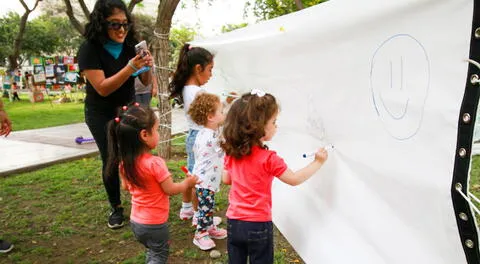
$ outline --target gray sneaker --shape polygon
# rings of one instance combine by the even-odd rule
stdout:
[[[14,245],[10,243],[9,242],[4,240],[0,240],[0,253],[7,253],[11,251],[14,247]]]
[[[121,207],[115,207],[117,208],[112,208],[112,211],[109,217],[108,222],[108,227],[112,229],[117,229],[123,227],[124,223],[123,208]]]

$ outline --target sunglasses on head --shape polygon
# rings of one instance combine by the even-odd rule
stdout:
[[[116,30],[120,30],[120,29],[122,26],[124,30],[127,31],[131,28],[131,24],[127,22],[128,23],[122,23],[116,22],[108,21],[106,22],[109,29]]]

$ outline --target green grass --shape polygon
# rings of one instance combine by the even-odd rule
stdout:
[[[128,226],[118,230],[109,230],[106,225],[109,209],[106,195],[101,178],[101,162],[98,156],[55,165],[36,171],[0,178],[0,235],[15,244],[15,249],[10,253],[0,257],[0,263],[128,263],[133,264],[145,262],[145,249],[136,239]],[[170,209],[169,222],[171,245],[169,263],[227,263],[226,246],[225,240],[217,240],[217,248],[222,254],[220,259],[211,260],[208,252],[200,251],[192,242],[194,231],[189,221],[181,221],[177,216],[181,203],[181,195],[170,197]],[[275,234],[275,263],[302,263],[299,257],[276,229]],[[175,140],[176,146],[172,147],[172,160],[168,160],[167,164],[177,183],[185,177],[180,167],[185,164],[184,138]],[[228,204],[227,199],[228,187],[222,186],[221,190],[216,196],[217,215],[222,216],[225,221],[225,212]],[[129,194],[122,190],[122,199],[125,210],[125,215],[129,215],[130,209]],[[226,228],[225,223],[220,226]]]
[[[58,104],[52,102],[52,100],[48,99],[42,102],[35,103],[31,103],[27,95],[20,95],[21,101],[10,102],[4,98],[2,99],[5,105],[5,108],[12,122],[13,130],[16,131],[49,127],[70,124],[84,122],[84,104],[79,102],[77,103],[74,102]]]

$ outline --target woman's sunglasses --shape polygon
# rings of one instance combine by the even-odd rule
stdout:
[[[131,28],[131,23],[122,23],[116,22],[108,21],[106,22],[109,29],[116,30],[120,30],[120,29],[122,26],[124,30],[127,31]]]

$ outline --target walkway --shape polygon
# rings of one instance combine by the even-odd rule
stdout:
[[[84,138],[91,138],[91,134],[85,123],[38,129],[13,132],[6,138],[0,137],[0,176],[5,176],[16,173],[29,171],[41,168],[56,163],[97,155],[98,151],[96,144],[93,143],[80,145],[75,143],[75,138],[81,136]],[[175,109],[172,113],[172,134],[180,133],[187,130],[186,120],[183,113],[183,109]]]

